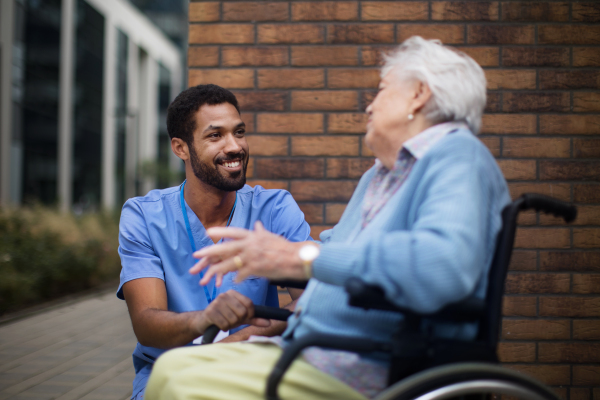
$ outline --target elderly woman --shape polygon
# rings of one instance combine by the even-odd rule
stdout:
[[[219,282],[224,274],[237,270],[237,280],[255,277],[311,279],[279,343],[282,347],[289,341],[311,333],[321,333],[389,340],[402,317],[392,313],[349,307],[343,285],[349,277],[357,277],[383,288],[387,298],[398,305],[422,312],[431,312],[471,295],[484,297],[497,234],[501,228],[501,211],[510,200],[505,180],[490,152],[474,135],[479,129],[486,98],[486,82],[482,69],[467,55],[444,46],[439,42],[412,36],[384,60],[378,94],[369,107],[366,142],[377,158],[374,166],[363,175],[339,223],[331,230],[321,233],[321,243],[291,243],[257,225],[252,232],[239,229],[211,228],[209,236],[229,238],[226,243],[203,249],[194,255],[201,260],[190,272],[205,271],[200,283],[205,284],[215,275]],[[264,396],[265,380],[282,350],[276,345],[240,343],[174,350],[158,360],[148,386],[147,398],[258,399]],[[386,360],[315,348],[305,351],[302,359],[295,361],[279,388],[282,398],[331,399],[361,399],[374,396],[385,387],[387,367]],[[434,336],[469,340],[475,336],[475,326],[468,324],[433,325]]]

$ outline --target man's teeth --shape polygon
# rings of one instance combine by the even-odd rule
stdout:
[[[234,162],[224,162],[223,165],[230,168],[234,168],[239,166],[240,164],[239,160]]]

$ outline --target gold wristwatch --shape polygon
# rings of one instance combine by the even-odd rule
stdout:
[[[320,254],[320,249],[318,245],[309,243],[301,247],[298,254],[303,263],[305,274],[307,279],[310,279],[312,276],[312,265],[314,261]]]

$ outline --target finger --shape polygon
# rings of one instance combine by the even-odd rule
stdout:
[[[249,320],[249,324],[260,327],[268,327],[271,325],[271,321],[267,319],[259,318],[253,318]]]
[[[190,268],[188,272],[191,274],[197,274],[202,270],[209,266],[212,262],[213,263],[217,261],[215,258],[214,262],[210,257],[205,257],[201,259],[194,265],[194,266]]]
[[[217,287],[221,287],[223,279],[223,274],[221,273],[217,273],[216,276],[216,281],[215,283]]]
[[[214,239],[217,238],[225,238],[232,239],[236,240],[245,238],[249,235],[250,231],[242,228],[224,227],[212,227],[206,231],[208,236]]]
[[[235,241],[231,241],[229,242],[217,244],[203,248],[193,253],[193,257],[198,258],[198,259],[208,257],[219,258],[223,259],[234,255],[240,252],[245,246],[243,242]]]
[[[232,259],[228,259],[216,264],[211,265],[206,271],[203,277],[200,281],[200,285],[205,285],[209,283],[213,276],[220,274],[222,276],[229,272],[236,271],[238,269]]]
[[[256,221],[254,226],[254,230],[257,232],[262,232],[266,231],[266,230],[261,222],[262,221]]]

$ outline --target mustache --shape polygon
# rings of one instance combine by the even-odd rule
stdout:
[[[218,163],[228,162],[236,160],[240,160],[244,161],[246,159],[247,153],[244,151],[242,151],[236,154],[223,157],[218,157],[215,161]]]

